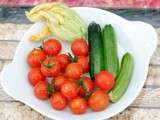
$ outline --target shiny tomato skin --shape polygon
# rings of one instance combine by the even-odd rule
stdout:
[[[109,98],[107,94],[106,95],[105,91],[99,90],[97,90],[93,93],[92,94],[89,98],[88,103],[88,104],[93,111],[101,111],[105,109],[109,104]]]
[[[89,61],[88,57],[83,56],[79,56],[77,62],[78,64],[82,66],[83,70],[83,72],[88,72],[89,70]]]
[[[65,71],[65,69],[70,62],[69,56],[65,54],[59,54],[57,57],[58,62],[59,61],[61,68],[62,71]]]
[[[61,75],[58,76],[54,78],[56,79],[53,79],[53,83],[55,88],[58,90],[60,90],[61,86],[67,82],[68,82],[67,78],[65,76]]]
[[[41,74],[40,68],[32,68],[29,72],[27,78],[28,76],[28,79],[31,85],[35,86],[39,81],[44,81],[45,79],[45,78],[42,73]]]
[[[69,78],[75,79],[78,80],[81,76],[83,73],[83,69],[79,64],[75,63],[70,63],[67,67],[65,71],[65,75]]]
[[[61,86],[61,92],[66,98],[70,100],[71,99],[75,98],[78,94],[78,87],[76,83],[72,82],[70,82],[70,81],[66,83]]]
[[[86,41],[83,39],[76,39],[76,41],[75,39],[71,45],[71,49],[74,55],[77,56],[87,56],[88,54],[88,49],[89,51],[88,46],[88,45]]]
[[[49,96],[47,89],[47,83],[45,81],[41,81],[37,83],[34,88],[34,93],[37,98],[43,100],[47,100]]]
[[[59,75],[61,71],[60,65],[58,61],[55,59],[52,58],[54,57],[48,57],[48,59],[47,57],[43,63],[42,63],[41,67],[41,71],[44,76],[49,77],[55,77]]]
[[[103,90],[111,90],[113,87],[115,83],[115,82],[114,78],[112,74],[106,71],[102,71],[98,73],[95,75],[95,85]]]
[[[46,59],[46,54],[42,49],[38,48],[35,49],[34,49],[28,54],[27,58],[27,62],[30,67],[40,67],[42,62]]]
[[[87,101],[83,98],[74,98],[76,99],[72,99],[70,102],[69,107],[72,113],[77,114],[82,114],[86,112],[88,107],[87,105]]]
[[[43,44],[43,48],[45,52],[49,55],[54,55],[52,56],[59,54],[61,50],[61,44],[58,40],[54,39],[48,39],[50,40],[46,40]]]
[[[55,109],[58,110],[63,110],[67,105],[67,100],[60,92],[57,92],[53,93],[53,94],[50,99],[51,106]]]

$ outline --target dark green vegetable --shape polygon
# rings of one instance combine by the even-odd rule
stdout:
[[[130,81],[132,76],[134,65],[134,61],[132,55],[130,53],[126,53],[123,57],[122,59],[121,68],[118,76],[114,87],[109,93],[110,100],[113,102],[117,102],[123,95],[128,87]]]
[[[117,49],[117,41],[116,41],[113,27],[110,25],[106,25],[103,29],[103,50],[104,56],[103,54],[104,60],[104,70],[106,70],[113,74],[114,77],[116,78],[116,77],[119,72],[119,63]]]
[[[89,24],[88,29],[88,39],[90,51],[89,51],[90,67],[90,75],[92,79],[94,78],[95,74],[101,71],[102,69],[103,71],[103,49],[102,40],[101,29],[100,25],[97,24],[93,22]]]

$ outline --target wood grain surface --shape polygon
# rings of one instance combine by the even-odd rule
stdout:
[[[153,56],[152,57],[149,68],[147,79],[143,88],[140,95],[137,98],[124,112],[110,119],[111,120],[159,120],[160,118],[156,119],[151,117],[147,118],[144,119],[144,118],[137,115],[143,112],[146,116],[148,112],[153,111],[153,113],[156,118],[157,114],[154,114],[154,112],[160,114],[160,28],[157,28],[156,30],[159,36],[158,46]],[[32,25],[30,24],[22,24],[4,23],[0,23],[0,72],[4,66],[12,61],[15,51],[20,39],[23,35],[26,30]],[[11,102],[19,105],[20,104],[24,106],[26,106],[16,101],[10,97],[2,90],[1,85],[0,88],[0,110],[3,105],[1,104],[5,104],[9,106],[14,107],[8,103]],[[137,119],[131,117],[136,114]],[[42,117],[42,120],[46,119],[47,120],[47,118]],[[41,118],[37,119],[32,119],[35,120],[41,120]],[[23,118],[25,119],[23,120],[29,120],[27,119]],[[1,120],[1,116],[0,115],[0,120]],[[0,113],[1,115],[1,110]],[[34,113],[37,114],[39,113]],[[10,115],[9,113],[8,116]]]

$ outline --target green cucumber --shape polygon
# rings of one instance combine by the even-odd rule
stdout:
[[[115,78],[116,78],[119,72],[119,63],[117,49],[117,41],[116,41],[113,27],[110,25],[106,25],[103,29],[102,33],[103,41],[103,50],[104,56],[103,54],[104,60],[104,70],[106,70],[111,73],[112,73]]]
[[[130,53],[126,53],[123,57],[122,59],[121,68],[119,74],[118,74],[116,82],[114,87],[109,93],[110,100],[113,102],[117,102],[123,95],[128,87],[130,81],[133,73],[134,63],[134,61],[132,55]]]
[[[90,75],[93,80],[95,75],[95,74],[101,71],[102,69],[103,71],[103,51],[102,38],[101,29],[100,25],[93,22],[89,24],[88,29],[88,41],[90,50],[89,51],[90,68]]]

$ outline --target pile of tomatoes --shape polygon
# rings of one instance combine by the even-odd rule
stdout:
[[[63,110],[68,104],[71,111],[75,114],[82,114],[86,112],[89,107],[94,111],[102,111],[108,106],[109,102],[109,98],[106,92],[113,88],[114,83],[114,79],[112,75],[106,71],[102,71],[96,74],[94,80],[91,80],[88,74],[89,70],[89,58],[88,60],[89,49],[88,45],[86,41],[82,39],[76,39],[71,45],[71,50],[73,54],[67,53],[68,54],[61,53],[62,45],[58,40],[54,39],[48,39],[43,42],[41,47],[35,48],[28,54],[27,58],[27,62],[30,67],[28,75],[28,80],[30,84],[34,87],[34,94],[37,98],[41,100],[45,100],[50,99],[50,103],[53,108],[57,110]]]

